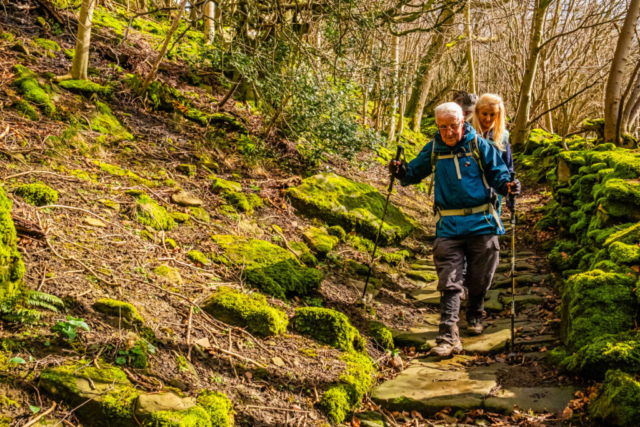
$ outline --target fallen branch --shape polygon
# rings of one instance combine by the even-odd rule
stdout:
[[[51,407],[25,424],[24,425],[23,427],[27,427],[31,426],[35,424],[42,418],[54,411],[56,407],[57,403],[54,401]]]
[[[232,356],[239,359],[255,365],[256,366],[267,370],[267,366],[253,360],[252,359],[241,356],[236,353],[226,350],[225,350],[218,346],[210,343],[211,348],[219,351],[227,355]],[[210,354],[212,352],[210,348],[209,350]]]

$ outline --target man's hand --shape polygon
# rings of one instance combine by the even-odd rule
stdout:
[[[389,172],[391,176],[395,178],[402,179],[406,174],[406,167],[401,161],[395,160],[391,160],[388,166]]]
[[[504,185],[501,192],[502,192],[503,196],[516,196],[520,194],[521,192],[521,184],[519,180],[515,179],[511,182],[509,182],[505,184]]]

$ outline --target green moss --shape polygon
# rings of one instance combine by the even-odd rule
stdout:
[[[391,332],[383,323],[379,322],[369,322],[369,331],[377,344],[385,349],[393,349],[394,345],[393,336]]]
[[[50,187],[43,183],[37,182],[38,183],[26,184],[20,186],[15,190],[15,194],[19,196],[26,201],[26,202],[35,206],[42,206],[54,204],[58,201],[58,192],[54,190]]]
[[[577,265],[579,260],[574,258],[573,255],[579,250],[580,246],[573,241],[561,240],[554,246],[553,250],[549,253],[548,258],[550,266],[555,270],[559,271],[563,271],[575,268]]]
[[[196,250],[192,250],[187,253],[187,258],[191,260],[194,264],[198,265],[198,264],[206,266],[207,265],[211,264],[211,261],[201,252]]]
[[[2,34],[2,38],[6,41],[11,42],[15,41],[14,35],[8,32],[3,32]]]
[[[208,413],[212,427],[229,427],[233,426],[233,405],[226,395],[222,393],[213,391],[205,391],[198,396],[197,403]]]
[[[33,40],[37,45],[45,49],[46,50],[55,52],[56,51],[60,51],[61,49],[57,42],[56,42],[52,40],[37,38]]]
[[[628,373],[636,373],[640,372],[640,337],[638,337],[638,332],[624,332],[614,335],[609,334],[595,338],[593,342],[579,349],[576,353],[565,358],[561,361],[562,366],[572,372],[593,378],[597,380],[603,380],[607,371],[611,369],[618,369]]]
[[[194,165],[186,164],[182,164],[175,168],[180,172],[190,177],[194,177],[198,168]]]
[[[229,205],[222,205],[218,208],[218,212],[222,215],[228,218],[233,221],[238,221],[240,218],[240,216],[235,209],[235,208]]]
[[[145,427],[212,427],[210,418],[206,410],[198,406],[195,406],[186,410],[178,411],[160,411],[152,413],[145,422]]]
[[[319,288],[322,278],[322,274],[319,270],[302,265],[293,254],[286,250],[263,240],[253,239],[246,239],[236,236],[216,235],[211,237],[219,245],[223,252],[221,261],[237,267],[243,267],[246,281],[266,293],[282,299],[287,297],[308,295]]]
[[[202,308],[218,319],[226,323],[237,326],[245,327],[251,332],[258,335],[267,336],[277,335],[285,331],[288,323],[288,319],[286,313],[276,308],[269,306],[266,299],[263,295],[256,293],[248,295],[227,287],[221,287],[214,291],[204,304]]]
[[[211,191],[217,194],[221,194],[227,192],[242,192],[242,187],[240,183],[229,181],[219,178],[212,178]]]
[[[237,209],[238,211],[243,212],[251,213],[253,210],[253,206],[247,197],[247,196],[242,193],[228,191],[224,193],[223,192],[223,196],[226,201]]]
[[[102,410],[105,417],[108,421],[108,426],[121,427],[126,427],[134,424],[135,422],[133,411],[135,401],[141,392],[131,387],[126,387],[116,392],[111,392],[106,394],[102,400]]]
[[[104,298],[96,301],[92,306],[95,310],[112,317],[120,317],[129,323],[133,323],[141,325],[144,324],[144,319],[139,314],[135,306],[129,303],[112,299]]]
[[[606,375],[605,381],[600,388],[596,397],[589,406],[589,413],[592,418],[603,423],[608,426],[612,426],[631,427],[640,425],[640,383],[631,375],[622,372],[618,370],[611,370]]]
[[[305,215],[319,218],[332,225],[339,225],[348,230],[354,230],[371,238],[375,238],[379,228],[386,198],[374,188],[366,184],[358,183],[334,174],[319,174],[304,180],[301,186],[288,189],[286,193],[295,208]],[[410,219],[390,203],[385,217],[380,238],[381,244],[387,245],[405,238],[413,229],[413,225]]]
[[[102,170],[102,171],[115,176],[126,177],[132,182],[137,184],[141,184],[151,188],[158,187],[159,185],[158,183],[142,178],[136,174],[128,170],[123,169],[118,166],[108,164],[96,160],[92,162]]]
[[[208,213],[204,208],[200,207],[189,207],[189,211],[191,216],[197,220],[205,223],[209,223],[210,221],[210,217]]]
[[[17,249],[17,234],[11,216],[12,204],[11,200],[7,197],[2,187],[0,187],[0,314],[4,314],[12,309],[17,300],[22,290],[22,279],[25,272],[25,268],[22,260],[20,254]]]
[[[351,408],[351,404],[349,394],[348,387],[343,385],[339,385],[331,388],[324,393],[320,403],[320,407],[331,424],[341,424],[346,418]]]
[[[83,95],[89,98],[95,94],[99,95],[107,99],[112,96],[113,90],[109,85],[105,87],[87,80],[64,80],[59,83],[59,86],[71,92]]]
[[[596,338],[606,334],[615,334],[633,328],[638,303],[633,291],[635,284],[635,277],[614,273],[608,273],[598,270],[594,270],[573,276],[568,280],[563,296],[562,304],[567,307],[566,316],[564,320],[568,322],[567,346],[571,349],[578,349],[592,342]]]
[[[347,242],[355,249],[366,254],[371,254],[374,249],[375,245],[371,240],[355,235],[349,235],[347,238]],[[376,251],[375,256],[377,257],[382,255],[381,249],[380,251],[379,247]]]
[[[154,273],[158,276],[162,278],[170,283],[175,284],[182,284],[182,279],[180,275],[177,271],[172,268],[164,264],[154,269]]]
[[[165,244],[168,248],[173,249],[175,249],[179,246],[178,245],[175,240],[174,240],[170,238],[165,238]]]
[[[136,198],[136,207],[135,211],[137,221],[144,225],[147,225],[157,230],[163,230],[167,231],[173,229],[176,225],[175,221],[167,212],[165,208],[161,206],[154,200],[149,197],[146,193],[140,192],[126,192]]]
[[[337,246],[339,242],[339,238],[328,234],[324,228],[310,227],[303,233],[303,237],[308,246],[314,251],[320,255],[325,256]]]
[[[359,332],[350,323],[346,315],[337,311],[329,309],[313,307],[296,308],[296,314],[291,320],[293,328],[303,335],[307,335],[320,342],[345,351],[365,351],[366,342]]]
[[[106,135],[112,135],[116,141],[128,140],[132,140],[134,139],[133,135],[126,130],[112,113],[108,105],[97,101],[97,108],[95,113],[93,114],[91,122],[91,129]]]
[[[63,52],[66,57],[71,60],[74,58],[75,54],[75,49],[64,49],[64,51]]]
[[[340,241],[344,241],[346,237],[346,233],[344,229],[342,227],[338,226],[332,226],[327,228],[327,232],[329,235],[337,237]]]
[[[609,246],[609,252],[611,259],[615,262],[622,264],[630,264],[637,263],[640,259],[640,248],[637,244],[635,245],[630,245],[620,242],[615,242]]]
[[[626,225],[621,231],[619,226],[611,228],[614,232],[609,235],[604,242],[604,247],[608,247],[615,242],[620,242],[628,244],[640,243],[640,223],[630,226]]]
[[[381,257],[381,261],[394,266],[398,265],[404,261],[407,258],[411,256],[410,252],[406,250],[401,250],[397,252],[391,252],[383,253]]]
[[[47,117],[52,117],[56,110],[55,106],[45,91],[38,82],[37,77],[31,70],[19,64],[14,66],[14,71],[18,78],[13,83],[17,88],[19,92],[23,95],[25,100],[39,107]]]
[[[38,121],[38,113],[36,109],[30,104],[25,100],[18,100],[13,106],[22,116],[27,118],[32,121]]]
[[[168,215],[170,215],[176,223],[184,223],[188,222],[190,218],[189,214],[184,213],[180,212],[172,212]]]
[[[289,245],[294,253],[296,254],[302,263],[309,267],[315,267],[318,263],[317,259],[310,251],[308,247],[305,243],[301,242],[290,242]]]

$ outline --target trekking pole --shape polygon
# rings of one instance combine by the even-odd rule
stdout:
[[[512,282],[511,297],[511,352],[510,356],[515,357],[515,289],[516,285],[515,270],[515,240],[516,218],[516,202],[515,195],[511,194],[509,196],[511,204],[511,224],[512,228],[511,249],[511,255],[512,259],[511,266],[511,276]],[[514,182],[515,178],[515,172],[511,172],[511,182]]]
[[[395,180],[395,178],[392,174],[390,181],[388,189],[388,193],[384,207],[383,213],[381,218],[381,222],[376,238],[373,250],[370,257],[370,261],[363,292],[362,297],[362,303],[366,305],[366,293],[368,286],[369,281],[373,266],[375,255],[378,245],[380,235],[384,222],[384,220],[389,202]],[[404,149],[402,145],[398,145],[395,160],[398,161],[404,156]]]

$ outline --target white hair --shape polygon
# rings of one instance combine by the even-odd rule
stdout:
[[[465,118],[463,114],[462,109],[457,103],[453,102],[448,102],[440,105],[435,108],[435,114],[436,118],[440,117],[444,118],[445,117],[453,117],[461,121]]]

